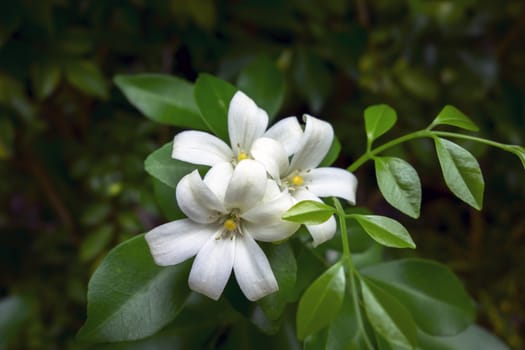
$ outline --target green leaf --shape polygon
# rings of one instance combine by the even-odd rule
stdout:
[[[343,302],[345,287],[345,276],[343,264],[337,263],[324,272],[322,275],[311,284],[300,299],[297,314],[297,337],[301,340],[327,326],[336,317]]]
[[[275,117],[283,102],[285,91],[285,83],[284,76],[273,61],[266,57],[262,56],[257,58],[244,67],[239,76],[237,83],[238,87],[255,101],[258,106],[266,111],[271,119]]]
[[[411,349],[415,348],[416,343],[417,329],[413,319],[408,311],[400,302],[369,280],[361,278],[361,288],[363,296],[364,308],[368,318],[374,330],[386,339],[391,343],[407,348]]]
[[[320,164],[319,167],[326,167],[332,165],[337,159],[341,150],[341,146],[340,142],[336,136],[335,135],[331,146],[328,152]]]
[[[449,125],[458,127],[466,130],[473,131],[478,131],[479,129],[470,118],[469,118],[456,108],[450,105],[446,105],[439,113],[430,126],[432,127],[436,125]]]
[[[366,108],[364,112],[365,126],[367,137],[368,143],[372,144],[373,141],[379,137],[384,134],[393,127],[396,122],[397,118],[397,114],[395,110],[391,107],[385,104],[378,105],[373,105]]]
[[[456,144],[448,140],[440,138],[434,138],[435,146],[439,161],[446,184],[453,194],[471,206],[478,210],[482,209],[484,186],[484,182],[480,167],[473,155],[463,148]]]
[[[454,335],[464,330],[473,322],[475,315],[475,306],[459,279],[444,265],[432,261],[417,259],[405,259],[369,266],[361,270],[362,274],[372,279],[384,290],[400,301],[409,311],[420,329],[429,334],[447,336]]]
[[[509,347],[496,337],[477,325],[472,325],[464,331],[454,336],[440,337],[431,336],[419,331],[418,336],[418,343],[420,344],[420,348],[426,350],[476,350],[480,349],[501,350],[509,350]]]
[[[201,115],[209,130],[224,140],[228,140],[228,111],[230,102],[232,98],[237,90],[234,86],[225,81],[208,74],[200,74],[195,84],[195,99],[200,110]]]
[[[279,291],[271,294],[261,299],[257,302],[269,319],[274,320],[278,319],[282,314],[287,304],[293,300],[297,274],[297,263],[293,251],[289,242],[285,242],[278,245],[271,245],[265,252],[277,280],[279,287]]]
[[[510,146],[508,146],[510,151],[516,155],[520,160],[521,161],[524,168],[525,170],[525,148],[520,146],[514,145]]]
[[[13,296],[6,297],[0,300],[0,350],[9,349],[9,345],[22,329],[23,326],[30,316],[30,304],[23,298],[14,294]]]
[[[334,208],[325,204],[324,203],[310,200],[306,200],[298,203],[293,206],[287,211],[282,215],[282,219],[293,222],[311,225],[319,224],[326,221],[334,214],[335,210]]]
[[[201,116],[194,97],[194,89],[193,84],[179,78],[166,75],[154,74],[142,74],[140,75],[119,75],[115,77],[114,82],[119,87],[130,103],[143,113],[147,117],[159,123],[195,129],[208,130],[208,129]]]
[[[398,222],[395,220],[387,217],[374,215],[364,215],[352,214],[352,215],[366,232],[370,236],[377,242],[388,247],[401,248],[410,248],[414,249],[416,246],[407,230]]]
[[[141,235],[124,242],[112,250],[97,269],[91,278],[88,285],[88,295],[87,320],[78,333],[78,339],[89,342],[111,342],[140,339],[152,335],[174,319],[182,308],[190,293],[186,282],[191,262],[169,267],[160,267],[155,265],[143,235]]]
[[[331,92],[332,86],[333,75],[326,63],[317,55],[309,51],[301,49],[297,53],[294,64],[292,66],[294,69],[292,74],[299,92],[302,96],[306,98],[310,108],[315,113],[320,112],[328,96]]]
[[[165,218],[171,221],[183,218],[185,216],[177,205],[176,194],[175,189],[154,177],[152,178],[153,182],[154,196],[156,202]]]
[[[181,178],[191,172],[195,169],[199,169],[202,176],[206,168],[204,167],[184,162],[171,158],[172,146],[172,142],[170,142],[155,151],[148,156],[145,161],[145,169],[149,174],[170,187],[175,188]]]
[[[94,96],[104,99],[108,98],[109,92],[107,84],[99,68],[93,63],[89,61],[69,61],[65,66],[65,76],[69,83],[85,93]]]
[[[334,320],[329,326],[328,331],[325,350],[357,350],[366,349],[366,346],[363,342],[362,332],[358,325],[356,314],[353,302],[351,297],[345,297],[343,304],[338,314]]]
[[[421,199],[422,195],[420,179],[415,169],[407,162],[399,158],[391,157],[374,157],[376,177],[379,189],[387,202],[402,212],[411,217],[418,218],[420,213]]]
[[[53,64],[53,62],[45,61],[36,61],[32,67],[31,72],[31,78],[32,82],[33,90],[36,95],[38,99],[44,99],[50,95],[56,88],[59,82],[61,73],[58,64]]]

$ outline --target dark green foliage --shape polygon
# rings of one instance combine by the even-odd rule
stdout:
[[[368,122],[369,138],[377,146],[391,138],[434,122],[439,130],[458,127],[473,131],[478,127],[490,139],[525,145],[525,54],[524,5],[521,0],[477,1],[296,1],[91,1],[21,0],[0,4],[0,245],[0,347],[27,349],[88,349],[73,339],[86,317],[86,288],[88,279],[112,246],[180,214],[166,193],[173,180],[161,177],[163,171],[154,170],[160,181],[154,185],[144,169],[144,159],[180,131],[170,125],[185,125],[200,129],[211,129],[199,108],[206,96],[193,89],[199,72],[216,74],[244,89],[275,118],[307,112],[332,122],[343,149],[336,164],[345,167],[364,151],[366,143],[362,112],[369,104],[388,103],[399,115],[396,128],[389,129],[395,118],[379,129]],[[452,140],[462,148],[439,141],[441,163],[446,165],[469,151],[479,159],[486,185],[485,195],[479,173],[447,169],[449,176],[475,177],[477,186],[453,189],[453,193],[475,208],[484,207],[482,214],[453,198],[436,166],[437,160],[432,143],[416,140],[377,162],[383,172],[401,155],[418,170],[423,190],[422,203],[408,203],[398,210],[423,220],[415,222],[400,214],[398,218],[410,231],[418,245],[416,254],[441,261],[459,273],[479,306],[481,324],[505,340],[514,349],[525,349],[523,266],[525,223],[523,213],[525,152],[521,146],[513,149],[518,159],[502,152]],[[144,349],[153,346],[189,349],[188,337],[200,340],[192,346],[209,349],[266,349],[286,341],[289,349],[301,349],[295,338],[295,313],[300,295],[325,269],[320,260],[301,271],[301,264],[322,256],[326,247],[311,249],[298,242],[278,248],[265,247],[274,261],[283,261],[292,271],[280,271],[278,277],[295,286],[270,303],[278,309],[269,309],[264,300],[247,318],[231,309],[226,299],[217,304],[191,298],[180,317],[188,323],[176,320],[155,337],[137,342],[107,345],[107,349],[120,348]],[[164,92],[167,100],[145,107],[137,99],[133,105],[163,126],[146,119],[130,105],[116,83],[130,99],[139,86],[114,75],[170,73],[188,88],[174,92],[160,82],[144,78]],[[362,343],[355,335],[349,315],[356,311],[345,296],[341,307],[349,312],[330,315],[331,325],[305,341],[313,348],[320,343],[339,350],[336,334],[345,334],[358,349]],[[385,215],[397,215],[378,193],[371,164],[359,169],[358,204]],[[349,236],[356,266],[378,262],[381,250],[358,225],[351,226]],[[419,333],[417,339],[429,348],[452,349],[460,337],[476,346],[480,338],[501,345],[476,326],[452,338],[443,339]],[[370,282],[363,282],[369,301],[381,298],[386,283],[369,274]],[[417,191],[413,170],[410,179],[394,180],[387,192],[403,197],[405,187]],[[258,331],[275,324],[282,325],[272,338]],[[414,331],[399,329],[410,344]],[[206,322],[196,316],[205,310],[212,314]],[[263,76],[269,79],[263,86],[252,84]],[[399,308],[387,300],[382,308]],[[6,326],[6,308],[13,315]],[[334,143],[333,155],[338,153],[340,143]],[[415,254],[404,250],[388,254]],[[290,259],[292,249],[297,261]]]

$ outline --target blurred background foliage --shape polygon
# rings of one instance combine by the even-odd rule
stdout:
[[[287,95],[280,117],[307,112],[333,122],[344,149],[337,165],[346,166],[365,150],[362,110],[372,103],[387,103],[396,108],[400,118],[393,137],[426,126],[445,104],[454,104],[480,125],[482,136],[508,143],[525,145],[525,4],[520,0],[395,0],[297,0],[289,1],[267,0],[80,0],[22,0],[0,3],[0,307],[0,349],[78,349],[73,337],[85,319],[86,288],[89,275],[113,245],[164,221],[153,195],[153,183],[143,170],[143,158],[171,138],[177,130],[148,121],[130,106],[112,82],[113,75],[150,72],[173,74],[193,81],[199,72],[210,72],[234,83],[240,70],[261,54],[275,61],[285,77]],[[369,164],[358,171],[360,205],[401,220],[410,230],[419,247],[415,254],[447,263],[459,274],[478,303],[479,321],[516,349],[525,349],[524,255],[525,251],[525,184],[522,166],[514,156],[473,144],[465,145],[479,158],[487,184],[484,211],[478,213],[450,195],[438,173],[437,161],[430,142],[417,141],[394,150],[417,167],[424,187],[421,219],[416,221],[399,214],[384,202],[376,188],[373,167]]]

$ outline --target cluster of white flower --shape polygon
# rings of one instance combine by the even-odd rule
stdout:
[[[239,286],[249,300],[256,300],[278,290],[278,285],[269,263],[263,251],[255,241],[276,242],[286,239],[298,230],[299,225],[281,219],[282,215],[297,202],[304,200],[322,201],[318,197],[333,196],[342,197],[354,205],[357,183],[355,176],[343,169],[328,167],[317,168],[330,149],[334,135],[330,124],[308,115],[304,116],[304,131],[295,117],[285,118],[267,130],[268,115],[240,90],[232,98],[228,112],[228,129],[231,147],[220,139],[208,133],[197,131],[187,131],[177,134],[174,139],[172,157],[186,162],[211,166],[203,179],[196,170],[182,178],[176,188],[177,203],[188,218],[167,223],[152,230],[145,235],[155,262],[162,266],[178,264],[196,255],[189,277],[189,288],[216,300],[220,297],[233,269]],[[335,217],[321,224],[306,226],[312,237],[314,246],[321,244],[332,237],[336,230]]]

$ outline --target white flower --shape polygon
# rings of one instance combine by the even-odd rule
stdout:
[[[306,114],[304,118],[306,125],[302,138],[298,144],[297,151],[289,161],[287,153],[280,143],[265,137],[257,139],[252,146],[251,153],[254,159],[264,164],[271,177],[277,181],[283,190],[291,195],[295,203],[300,201],[307,200],[321,201],[319,197],[335,196],[343,198],[352,204],[355,204],[357,181],[356,177],[346,170],[332,167],[325,167],[317,168],[328,152],[333,141],[334,133],[330,124]],[[336,222],[333,216],[327,221],[318,225],[305,225],[312,236],[314,247],[333,237],[336,230]]]
[[[241,161],[234,169],[230,163],[222,162],[211,168],[202,180],[197,170],[182,178],[176,188],[176,195],[179,206],[188,218],[174,221],[155,228],[145,235],[155,262],[159,265],[164,266],[177,264],[196,255],[189,277],[189,285],[191,289],[216,300],[220,297],[233,268],[239,286],[249,300],[255,300],[278,290],[278,285],[265,254],[255,241],[277,241],[287,238],[297,230],[298,226],[281,220],[281,215],[292,205],[291,198],[281,191],[273,180],[268,180],[265,168],[258,162],[249,159]]]
[[[251,158],[251,150],[253,142],[258,138],[264,136],[275,140],[281,143],[288,156],[297,150],[298,142],[302,135],[302,129],[295,117],[284,118],[266,131],[268,123],[268,116],[266,112],[258,107],[255,102],[239,90],[231,99],[228,111],[228,130],[231,147],[217,137],[205,132],[197,131],[184,131],[174,136],[172,154],[172,158],[192,163],[212,166],[222,162],[228,162],[236,165],[241,160]]]

